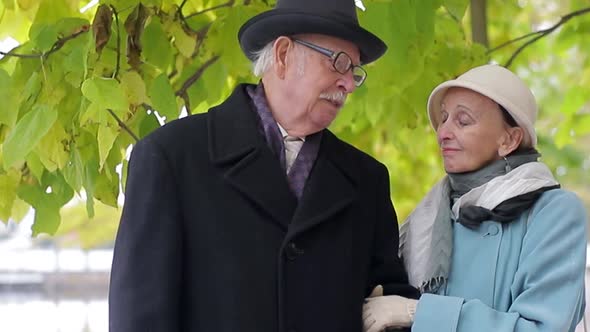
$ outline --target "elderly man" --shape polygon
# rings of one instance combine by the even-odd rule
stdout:
[[[115,247],[110,294],[110,332],[176,331],[255,332],[362,331],[362,302],[376,285],[383,285],[385,294],[416,295],[397,256],[398,234],[396,219],[390,199],[388,172],[384,166],[369,156],[341,141],[326,129],[342,108],[347,96],[365,81],[367,73],[359,64],[373,62],[385,52],[386,46],[381,40],[359,26],[353,0],[279,0],[275,8],[247,21],[239,32],[240,45],[262,79],[258,85],[240,85],[226,101],[208,112],[171,122],[140,141],[135,147],[130,162],[125,205]]]

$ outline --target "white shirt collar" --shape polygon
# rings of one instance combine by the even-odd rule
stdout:
[[[281,133],[283,139],[288,136],[290,136],[284,128],[277,122],[277,124]],[[304,142],[305,142],[305,136],[301,137],[297,137],[300,139]]]

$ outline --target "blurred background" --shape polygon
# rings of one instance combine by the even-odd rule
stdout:
[[[202,112],[226,98],[237,82],[256,82],[236,40],[237,30],[250,17],[275,5],[273,0],[0,0],[0,165],[0,332],[108,332],[107,293],[113,245],[122,206],[128,156],[135,142],[156,128],[176,118]],[[392,196],[400,224],[430,187],[444,175],[434,134],[427,120],[425,103],[434,86],[477,65],[493,62],[507,66],[530,84],[539,104],[537,128],[541,155],[564,187],[576,192],[590,212],[590,3],[586,0],[356,0],[360,22],[387,42],[390,50],[376,63],[366,66],[368,81],[352,95],[331,129],[345,140],[383,161],[390,171]],[[576,332],[590,330],[590,323],[582,322]]]

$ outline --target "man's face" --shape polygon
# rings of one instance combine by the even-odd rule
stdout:
[[[302,136],[317,132],[329,126],[342,108],[348,94],[353,92],[356,87],[351,70],[342,75],[334,69],[331,58],[305,46],[292,41],[292,46],[287,54],[288,64],[285,68],[284,86],[284,103],[275,111],[288,113],[277,118],[288,119],[285,124],[280,123],[291,134]],[[358,65],[360,61],[359,49],[352,43],[338,38],[322,35],[301,35],[296,38],[330,50],[336,53],[344,52],[351,58],[354,65]]]

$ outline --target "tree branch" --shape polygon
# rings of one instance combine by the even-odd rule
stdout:
[[[228,2],[215,6],[209,8],[190,14],[185,17],[185,19],[189,19],[195,16],[197,16],[205,13],[211,11],[221,8],[226,7],[232,7],[235,2],[235,0],[229,0]]]
[[[590,13],[590,6],[570,13],[562,17],[557,23],[552,26],[548,28],[533,32],[527,34],[511,40],[491,49],[487,53],[489,54],[516,42],[520,41],[527,38],[536,36],[519,47],[512,55],[509,59],[504,65],[505,67],[509,67],[515,59],[524,49],[540,39],[546,36],[554,31],[559,27],[575,17],[589,13]]]
[[[195,83],[202,75],[207,68],[213,64],[219,59],[220,55],[215,55],[210,59],[205,62],[202,66],[198,68],[196,72],[192,75],[185,81],[180,89],[176,92],[176,96],[183,98],[185,102],[185,106],[187,107],[187,113],[190,114],[191,110],[189,107],[190,103],[187,92],[191,85]]]
[[[197,32],[197,43],[195,48],[194,55],[198,55],[198,54],[203,43],[208,32],[210,27],[211,27],[212,23],[210,23],[208,24],[199,30]]]
[[[112,115],[117,122],[119,126],[129,134],[136,142],[140,140],[139,139],[130,129],[111,109],[107,109],[107,111]]]
[[[121,45],[120,30],[119,18],[118,13],[116,9],[112,4],[111,7],[113,14],[115,18],[115,23],[117,31],[117,40],[116,61],[116,65],[115,70],[112,77],[116,79],[120,70]]]
[[[187,0],[183,0],[183,1],[178,8],[177,13],[177,14],[182,15],[182,10],[185,5],[187,2]]]
[[[7,56],[17,57],[22,58],[39,58],[43,57],[43,54],[21,54],[17,53],[7,52],[0,51],[0,55]]]
[[[505,61],[504,67],[509,68],[512,63],[519,54],[527,47],[543,37],[549,34],[549,32],[544,32],[546,33],[541,34],[530,40],[525,43],[516,50],[506,62]]]
[[[508,41],[501,44],[493,48],[488,50],[486,53],[489,54],[507,46],[514,43],[519,41],[530,37],[535,35],[539,34],[539,31],[535,31]]]
[[[56,52],[64,46],[66,42],[75,38],[84,33],[88,32],[91,26],[88,25],[83,25],[78,29],[71,34],[67,36],[58,39],[52,46],[50,50],[42,53],[24,54],[14,53],[10,51],[6,52],[0,51],[0,54],[6,56],[10,56],[22,58],[46,58],[51,54]]]
[[[472,36],[472,40],[477,43],[481,44],[487,48],[489,45],[488,40],[487,25],[487,0],[471,0],[470,3],[471,20]]]

